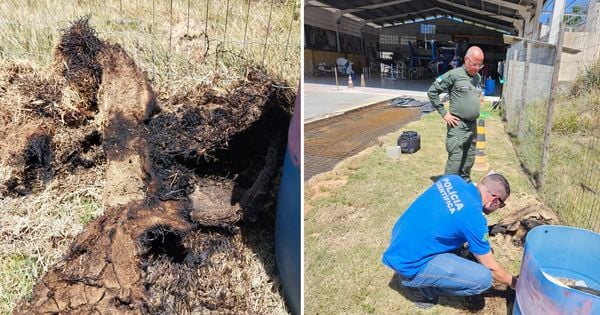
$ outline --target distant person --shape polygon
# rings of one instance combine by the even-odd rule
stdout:
[[[350,75],[354,74],[352,67],[353,64],[347,59],[343,57],[340,57],[336,59],[336,63],[341,69],[342,74]]]
[[[401,290],[421,308],[427,308],[437,303],[439,296],[466,296],[480,294],[492,286],[492,279],[509,286],[515,287],[517,279],[497,263],[492,253],[488,237],[487,221],[483,214],[489,214],[505,206],[505,202],[510,194],[510,185],[502,175],[493,173],[483,178],[477,186],[467,182],[455,175],[444,176],[418,197],[402,215],[394,225],[389,246],[383,255],[383,263],[395,271],[400,281]],[[479,263],[460,257],[452,252],[461,248],[465,242]]]
[[[477,119],[480,114],[480,107],[482,100],[481,76],[478,72],[483,68],[484,53],[478,46],[471,46],[464,57],[465,62],[463,66],[449,71],[437,78],[428,90],[428,96],[433,106],[447,123],[447,131],[446,148],[448,155],[444,175],[455,174],[460,176],[468,182],[472,181],[470,175],[475,159],[475,150]],[[448,113],[439,97],[440,93],[445,91],[449,93],[450,105]]]

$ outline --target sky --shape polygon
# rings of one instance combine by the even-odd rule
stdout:
[[[555,1],[551,0],[546,3],[546,4],[543,9],[543,11],[548,11],[548,13],[542,13],[540,17],[540,22],[543,24],[548,24],[552,15],[553,6]],[[572,12],[572,8],[575,6],[582,6],[587,7],[588,3],[588,0],[565,0],[565,5],[566,7],[565,12],[567,13]]]

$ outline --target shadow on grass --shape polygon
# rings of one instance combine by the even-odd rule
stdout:
[[[486,303],[486,298],[501,298],[506,300],[507,315],[512,315],[512,308],[514,303],[515,291],[510,289],[501,290],[493,287],[481,294],[472,296],[441,296],[437,304],[438,305],[446,306],[461,310],[465,310],[471,312],[478,312],[484,310]],[[420,302],[414,300],[414,297],[404,290],[397,275],[394,274],[387,286],[401,294],[406,300],[413,302]]]
[[[443,175],[438,175],[434,176],[431,176],[429,177],[432,182],[434,182],[434,183],[438,181]]]

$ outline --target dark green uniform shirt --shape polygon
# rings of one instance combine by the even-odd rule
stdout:
[[[449,71],[437,78],[428,91],[428,96],[432,104],[443,118],[447,113],[442,103],[439,98],[439,94],[448,90],[450,102],[450,113],[455,116],[467,121],[474,121],[480,116],[480,96],[482,92],[481,87],[481,77],[478,72],[475,76],[470,76],[464,67],[460,67]]]

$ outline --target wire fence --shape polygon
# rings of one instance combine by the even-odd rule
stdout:
[[[142,0],[124,1],[120,0],[90,1],[26,1],[8,0],[0,4],[0,57],[5,59],[16,58],[33,60],[41,64],[49,64],[52,60],[52,50],[58,41],[61,30],[69,27],[71,22],[83,16],[90,15],[90,24],[101,38],[122,45],[141,68],[149,73],[150,80],[163,82],[180,79],[208,82],[208,78],[217,73],[222,77],[243,76],[253,67],[263,68],[272,76],[295,85],[300,81],[300,0],[206,0],[202,1],[180,0]]]
[[[503,89],[504,117],[507,123],[507,130],[512,137],[523,168],[537,187],[546,204],[557,212],[563,223],[600,232],[600,58],[600,19],[592,15],[593,20],[587,24],[591,26],[584,32],[565,32],[562,24],[557,46],[526,40],[513,44],[507,52],[505,75],[507,79]]]

